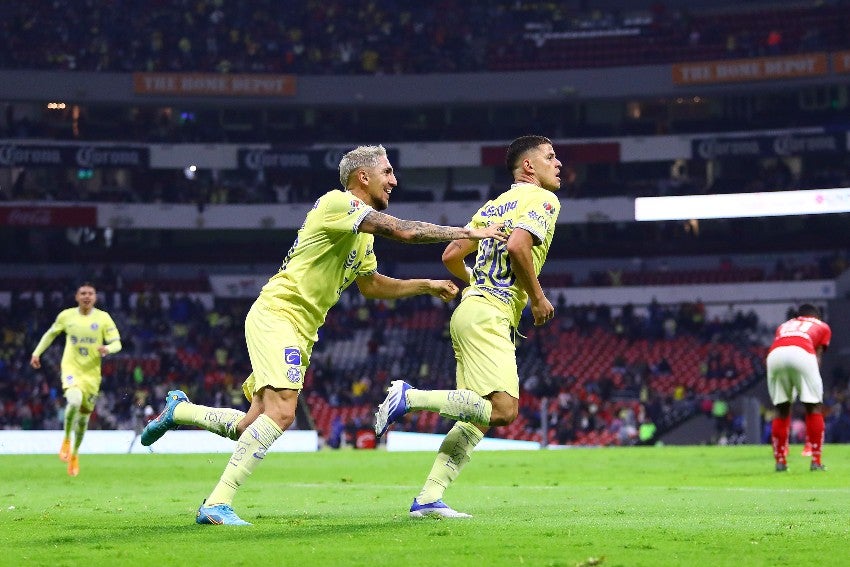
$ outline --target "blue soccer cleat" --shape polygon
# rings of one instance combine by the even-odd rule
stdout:
[[[420,504],[415,497],[409,512],[410,518],[423,518],[427,517],[450,518],[473,518],[470,514],[459,512],[446,505],[442,500],[438,500],[432,503],[424,504]]]
[[[174,423],[173,417],[174,409],[179,403],[189,401],[187,396],[182,390],[172,390],[167,393],[165,409],[154,419],[147,424],[141,434],[141,444],[148,447],[161,438],[168,430],[175,429],[178,425]]]
[[[375,432],[377,437],[381,437],[387,430],[390,425],[402,417],[408,410],[406,395],[407,390],[412,389],[411,385],[401,380],[392,381],[386,398],[379,406],[375,416]]]
[[[238,516],[230,505],[222,504],[207,506],[203,504],[199,508],[196,517],[196,523],[204,525],[253,525],[241,519]]]

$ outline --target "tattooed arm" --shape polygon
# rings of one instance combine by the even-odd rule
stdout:
[[[407,243],[433,243],[461,239],[480,240],[492,238],[504,243],[507,239],[507,235],[501,231],[503,224],[495,224],[483,229],[475,229],[437,225],[425,222],[400,219],[377,211],[372,211],[360,222],[359,231]]]

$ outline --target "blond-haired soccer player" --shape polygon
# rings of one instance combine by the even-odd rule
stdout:
[[[560,208],[559,199],[552,193],[560,188],[560,163],[549,139],[541,136],[523,136],[513,141],[507,149],[506,164],[515,181],[511,188],[480,208],[472,218],[469,227],[483,227],[493,223],[503,223],[509,237],[506,243],[491,240],[476,242],[463,238],[450,242],[443,254],[443,263],[452,274],[469,284],[451,318],[450,331],[457,362],[457,390],[420,390],[401,380],[392,382],[387,397],[376,413],[375,434],[382,436],[391,424],[410,411],[432,411],[457,421],[442,442],[435,461],[423,487],[412,503],[409,514],[416,518],[431,516],[467,518],[472,516],[454,510],[442,501],[443,492],[458,476],[476,446],[490,427],[508,425],[516,419],[518,412],[519,384],[514,338],[522,311],[529,300],[535,326],[543,325],[553,317],[554,309],[537,279],[549,250]],[[465,258],[475,251],[476,257],[471,269],[465,265]]]
[[[101,362],[103,357],[119,352],[122,346],[118,329],[108,313],[94,307],[97,300],[96,290],[93,284],[85,283],[76,290],[75,299],[78,305],[61,311],[52,325],[44,334],[33,351],[30,363],[34,369],[41,368],[40,356],[60,333],[66,333],[66,341],[61,363],[61,378],[66,404],[64,422],[64,437],[59,454],[60,459],[67,462],[68,475],[75,476],[79,474],[78,451],[84,436],[99,393],[101,381]],[[73,445],[70,440],[72,430],[74,434]]]
[[[251,403],[247,414],[234,409],[204,407],[190,403],[183,391],[169,391],[164,411],[144,429],[141,442],[147,447],[176,425],[194,425],[237,441],[237,445],[218,483],[199,509],[196,518],[198,524],[247,525],[233,510],[232,502],[238,488],[262,460],[269,447],[293,423],[298,398],[319,328],[324,322],[327,312],[339,299],[341,292],[355,281],[364,297],[387,299],[429,294],[448,302],[459,291],[452,281],[421,279],[399,280],[379,274],[373,246],[375,234],[408,243],[429,243],[459,239],[506,241],[500,225],[481,228],[458,228],[398,219],[383,213],[398,182],[383,146],[361,146],[345,154],[339,165],[340,181],[345,190],[332,190],[320,197],[309,212],[279,270],[264,287],[246,317],[245,331],[252,372],[243,385],[243,391]]]

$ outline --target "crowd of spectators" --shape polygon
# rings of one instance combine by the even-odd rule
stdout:
[[[150,417],[168,389],[175,386],[184,388],[201,403],[216,405],[242,404],[241,383],[249,369],[242,330],[245,309],[238,304],[209,307],[186,294],[161,294],[152,288],[140,293],[99,292],[99,305],[111,313],[120,331],[124,347],[121,353],[104,361],[102,391],[95,414],[94,428],[138,428],[144,418]],[[43,292],[14,292],[9,309],[0,309],[0,327],[4,333],[0,360],[0,427],[31,429],[56,428],[61,422],[62,394],[58,377],[62,346],[49,349],[44,356],[42,370],[31,370],[28,365],[28,354],[59,311],[72,303],[64,290],[57,289]]]
[[[629,41],[615,60],[619,64],[641,64],[723,56],[734,57],[844,48],[848,45],[847,18],[842,1],[813,2],[809,5],[750,7],[725,1],[704,12],[648,2],[621,10],[596,9],[591,2],[518,2],[511,0],[417,2],[413,0],[345,0],[281,2],[266,0],[239,3],[220,0],[190,0],[136,3],[77,0],[61,2],[5,2],[0,10],[0,68],[55,69],[122,72],[139,71],[199,71],[229,73],[368,74],[423,73],[495,70],[519,58],[525,68],[548,68],[561,50],[572,55],[556,60],[559,67],[606,64],[605,53],[590,54],[585,64],[571,46],[617,36]],[[752,31],[753,23],[769,19],[776,25]],[[740,18],[734,14],[755,12],[754,18]]]
[[[850,48],[850,11],[843,0],[756,7],[724,2],[708,10],[666,7],[662,1],[622,10],[600,10],[587,3],[440,0],[436,2],[382,0],[277,2],[270,0],[244,3],[203,0],[135,4],[75,0],[66,2],[4,3],[0,8],[0,68],[105,71],[155,71],[326,74],[410,74],[438,72],[520,70],[656,63]],[[224,109],[194,108],[188,101],[179,108],[144,106],[127,110],[93,103],[66,109],[64,119],[17,116],[12,105],[5,106],[5,137],[166,142],[273,142],[282,144],[343,142],[364,137],[364,123],[369,123],[370,137],[384,141],[427,141],[512,138],[518,129],[545,130],[554,138],[734,130],[740,126],[741,116],[716,111],[712,117],[677,117],[673,107],[660,118],[595,123],[580,115],[592,114],[565,100],[535,106],[535,112],[524,112],[524,105],[506,105],[475,114],[462,106],[430,111],[415,108],[383,109],[379,119],[364,119],[369,109],[301,108],[274,109],[236,108],[234,119]],[[775,108],[771,103],[754,105],[746,121],[763,129],[845,121],[839,107],[789,116],[797,107]],[[599,42],[613,37],[628,42],[616,48]],[[610,180],[609,186],[621,186],[621,180]]]
[[[158,408],[166,390],[177,387],[185,390],[191,398],[203,404],[244,406],[240,385],[249,370],[242,329],[247,303],[236,301],[217,301],[212,306],[184,294],[161,294],[152,287],[131,295],[118,291],[99,293],[100,305],[111,313],[122,333],[123,352],[104,361],[104,381],[93,427],[110,428],[136,428]],[[423,298],[392,302],[366,302],[353,292],[330,314],[317,344],[307,382],[308,390],[334,407],[379,403],[389,377],[408,376],[424,388],[447,388],[453,385],[453,359],[446,329],[450,308]],[[61,421],[61,392],[58,379],[61,347],[49,349],[42,358],[44,368],[35,372],[27,366],[31,349],[58,311],[70,303],[66,293],[59,288],[39,294],[15,291],[9,308],[0,310],[2,349],[0,356],[0,427],[34,429],[56,427]],[[584,328],[610,323],[613,333],[620,327],[618,321],[589,316],[596,308],[566,308],[559,324],[575,324],[577,316]],[[358,346],[365,352],[349,352],[340,346],[365,329],[369,339]],[[634,335],[657,332],[652,326],[626,317],[628,332]],[[520,358],[529,360],[540,341],[532,339],[520,347]],[[602,404],[610,402],[611,389],[596,385]],[[639,390],[619,393],[636,399]],[[542,386],[526,385],[537,393]],[[542,382],[551,386],[547,377]]]
[[[653,302],[644,310],[628,305],[615,309],[602,305],[568,305],[563,294],[559,294],[552,333],[531,327],[517,346],[523,396],[517,426],[494,434],[529,438],[546,427],[550,441],[568,445],[591,438],[621,444],[649,442],[684,418],[701,411],[717,417],[718,427],[714,442],[742,442],[741,416],[721,407],[728,398],[763,376],[762,359],[771,334],[754,315],[729,307],[728,313],[709,318],[701,301],[670,305]],[[166,390],[181,388],[194,400],[205,405],[246,407],[240,384],[251,369],[244,346],[243,321],[250,302],[239,300],[214,300],[210,294],[159,293],[154,282],[134,294],[112,281],[99,295],[100,305],[111,313],[122,333],[123,352],[105,360],[102,391],[91,427],[137,429],[158,412]],[[330,312],[314,351],[305,384],[307,400],[332,408],[362,408],[341,421],[338,414],[331,431],[320,431],[338,443],[353,443],[358,431],[368,428],[374,406],[382,400],[388,380],[404,376],[421,388],[442,389],[454,387],[454,361],[447,333],[451,307],[428,297],[394,301],[367,301],[354,292],[346,292],[339,306]],[[71,302],[59,281],[54,289],[13,292],[10,308],[0,308],[0,428],[48,429],[61,427],[63,402],[58,377],[62,347],[50,348],[42,357],[43,369],[34,372],[28,365],[30,351],[57,312]],[[609,367],[595,368],[590,376],[558,375],[546,362],[560,348],[566,336],[581,343],[592,359],[594,345],[610,340],[638,348],[613,357]],[[829,398],[828,438],[845,441],[849,432],[850,396],[846,377],[835,376]],[[681,374],[681,339],[696,340],[703,354],[689,373],[698,377],[697,382]],[[399,423],[399,429],[445,432],[452,424],[444,420],[424,420],[416,413]],[[652,426],[652,434],[641,438],[642,426]]]

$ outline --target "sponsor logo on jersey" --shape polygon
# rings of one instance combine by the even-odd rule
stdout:
[[[295,347],[286,347],[284,350],[284,360],[285,364],[295,366],[301,366],[302,362],[301,355],[299,348]]]
[[[548,223],[545,218],[534,211],[529,211],[528,216],[530,219],[534,221],[543,228],[544,232],[548,232]]]
[[[481,215],[485,217],[499,216],[503,216],[508,212],[516,209],[518,201],[514,200],[497,206],[495,205],[489,205],[483,209]]]

